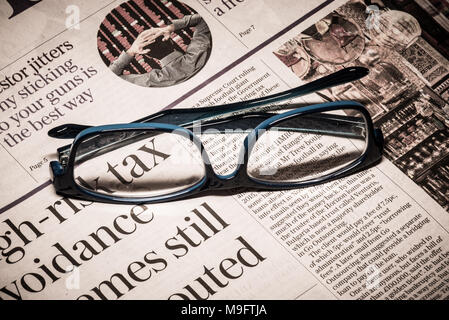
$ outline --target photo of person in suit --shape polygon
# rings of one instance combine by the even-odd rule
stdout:
[[[203,18],[192,9],[180,2],[176,1],[165,3],[155,0],[140,2],[131,0],[114,9],[106,18],[99,30],[98,43],[99,52],[111,71],[123,79],[134,84],[145,87],[162,87],[171,86],[187,80],[200,71],[206,63],[210,55],[212,43],[210,30]]]

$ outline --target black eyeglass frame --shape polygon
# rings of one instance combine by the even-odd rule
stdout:
[[[351,101],[339,101],[300,107],[290,111],[279,114],[272,114],[265,112],[250,112],[256,107],[267,103],[280,101],[302,94],[294,93],[295,89],[289,90],[290,94],[281,93],[266,97],[216,108],[186,109],[176,109],[163,111],[142,119],[137,123],[121,124],[92,127],[73,125],[63,125],[49,131],[49,135],[56,138],[74,138],[72,145],[63,147],[58,150],[60,154],[60,161],[50,161],[50,169],[52,178],[57,194],[78,199],[104,202],[109,203],[153,203],[177,200],[190,196],[194,196],[204,191],[224,189],[245,188],[261,190],[283,190],[301,188],[319,184],[347,176],[365,169],[377,163],[382,159],[383,139],[381,130],[374,128],[370,114],[362,104]],[[99,193],[82,187],[76,183],[74,175],[74,166],[77,147],[86,139],[103,132],[126,131],[133,130],[165,132],[179,134],[189,138],[200,150],[205,167],[205,175],[202,180],[190,187],[167,195],[151,197],[119,197]],[[248,161],[251,150],[260,133],[291,117],[297,117],[342,109],[355,111],[363,115],[366,126],[366,148],[362,155],[345,167],[318,178],[294,183],[279,183],[263,181],[250,177],[247,172]],[[199,121],[228,123],[246,116],[255,116],[259,124],[246,136],[239,156],[240,162],[234,172],[225,176],[216,174],[205,149],[201,142],[189,128]],[[355,67],[351,70],[360,73],[366,73],[366,69]],[[181,121],[183,126],[177,124]],[[277,109],[278,105],[271,108]]]

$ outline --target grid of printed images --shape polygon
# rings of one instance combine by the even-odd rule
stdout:
[[[432,0],[391,0],[387,1],[350,1],[290,40],[273,53],[301,79],[306,82],[349,66],[364,66],[370,68],[370,74],[362,80],[326,90],[320,94],[324,100],[355,100],[364,103],[372,115],[376,125],[382,128],[385,139],[385,156],[419,185],[442,206],[449,211],[449,32],[449,5],[446,1]]]

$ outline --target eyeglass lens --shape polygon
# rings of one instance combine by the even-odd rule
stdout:
[[[361,112],[350,109],[295,116],[279,122],[264,132],[259,133],[259,137],[254,143],[249,156],[247,172],[250,177],[257,181],[282,184],[303,182],[308,180],[322,178],[350,165],[364,153],[367,143],[366,130],[366,120]]]
[[[124,131],[120,132],[103,132],[83,141],[76,150],[74,169],[74,178],[77,184],[83,188],[102,194],[120,197],[136,198],[141,197],[154,197],[178,192],[193,186],[203,179],[205,175],[205,169],[200,150],[183,132],[179,134],[156,131]]]

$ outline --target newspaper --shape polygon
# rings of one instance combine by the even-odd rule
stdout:
[[[437,42],[447,29],[447,16],[430,11],[430,2],[412,0],[405,9],[396,0],[373,5],[359,1],[257,1],[253,0],[117,1],[43,1],[5,2],[1,4],[0,142],[1,147],[0,299],[108,299],[445,299],[449,291],[448,138],[448,51]],[[367,66],[372,71],[366,79],[298,99],[303,104],[349,99],[364,103],[386,137],[385,157],[377,166],[354,175],[317,186],[289,191],[229,191],[160,204],[116,205],[77,200],[56,195],[48,171],[49,161],[58,159],[56,149],[68,143],[48,137],[47,130],[65,123],[96,125],[131,122],[163,109],[209,107],[259,97],[292,88],[344,67],[355,65]],[[236,158],[230,151],[245,135],[234,135],[230,138],[208,137],[204,143],[213,160],[214,169],[222,174],[233,170]],[[132,45],[146,29],[168,27],[174,20],[169,38],[176,51],[160,58]],[[153,75],[162,73],[170,63],[184,59],[185,51],[195,57],[194,68],[186,75],[178,69],[159,87]],[[197,35],[204,42],[189,47]],[[295,143],[287,144],[286,152],[294,151]],[[390,33],[395,28],[403,32]]]

